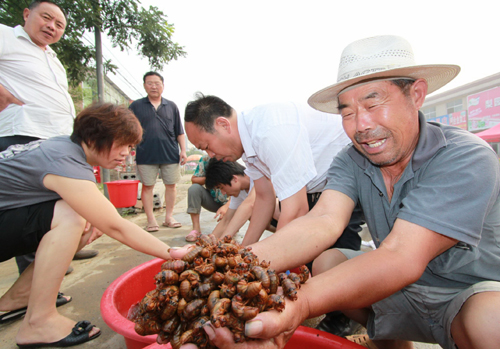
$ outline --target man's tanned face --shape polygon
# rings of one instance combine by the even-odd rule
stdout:
[[[147,93],[150,98],[155,99],[161,98],[162,93],[164,88],[163,83],[160,77],[156,75],[150,75],[145,78],[144,87]]]
[[[52,3],[43,2],[31,10],[26,8],[23,14],[25,22],[24,29],[34,43],[41,48],[45,50],[46,46],[58,42],[64,33],[67,23],[64,15],[60,8]]]
[[[397,165],[399,163],[407,163],[417,144],[419,131],[418,108],[413,101],[415,93],[412,87],[412,92],[409,96],[405,96],[400,88],[388,81],[379,81],[357,87],[339,95],[339,107],[342,117],[344,129],[356,148],[374,164],[381,167]]]

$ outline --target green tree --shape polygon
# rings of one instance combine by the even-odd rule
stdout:
[[[141,1],[135,0],[55,0],[54,2],[66,10],[68,17],[68,24],[63,38],[57,43],[51,46],[56,52],[59,58],[66,69],[70,83],[75,85],[84,80],[95,68],[95,48],[82,40],[84,32],[94,32],[95,28],[99,28],[101,32],[107,35],[113,45],[123,51],[135,48],[140,55],[147,58],[152,70],[162,70],[163,66],[170,61],[186,55],[183,47],[173,41],[174,26],[167,22],[167,16],[156,7],[152,6],[146,9],[139,5]],[[33,0],[1,0],[0,5],[0,23],[10,26],[24,25],[23,11]],[[104,70],[113,72],[118,68],[108,59],[104,64]]]

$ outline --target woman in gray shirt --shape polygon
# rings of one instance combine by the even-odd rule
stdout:
[[[142,140],[142,129],[135,115],[125,107],[108,104],[94,104],[81,112],[75,120],[73,133],[70,137],[60,136],[23,145],[12,146],[0,154],[0,262],[22,254],[36,251],[36,259],[0,299],[0,312],[11,312],[27,306],[26,315],[15,339],[20,349],[42,346],[69,346],[79,344],[100,336],[100,330],[86,321],[76,322],[59,314],[55,307],[58,291],[68,266],[76,252],[104,233],[138,251],[163,259],[170,258],[167,245],[128,220],[122,218],[114,207],[96,187],[92,165],[110,169],[124,161],[131,148]]]

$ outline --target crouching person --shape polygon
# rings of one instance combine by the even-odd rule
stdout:
[[[236,162],[219,160],[211,158],[206,169],[206,180],[205,184],[208,189],[215,189],[219,190],[224,194],[231,197],[229,208],[223,218],[212,232],[218,238],[225,236],[229,236],[233,237],[246,222],[251,219],[252,212],[255,200],[254,182],[249,176],[245,174],[245,167]],[[280,212],[277,198],[274,209],[273,218],[266,228],[268,231],[275,232]]]
[[[72,135],[54,137],[44,141],[37,141],[24,145],[15,145],[0,153],[0,262],[16,256],[36,251],[36,260],[25,270],[14,284],[0,299],[0,311],[9,312],[28,307],[16,338],[17,345],[21,348],[44,346],[71,346],[94,339],[100,335],[100,330],[86,321],[77,322],[59,314],[56,309],[56,299],[65,273],[75,253],[96,237],[103,233],[138,251],[164,259],[169,259],[168,246],[136,225],[122,218],[114,207],[97,188],[92,166],[99,166],[110,169],[124,161],[131,148],[142,140],[142,129],[138,120],[132,112],[124,107],[111,104],[95,104],[83,110],[76,118]]]

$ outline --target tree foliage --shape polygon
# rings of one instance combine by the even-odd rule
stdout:
[[[123,51],[135,48],[140,55],[147,58],[152,70],[162,70],[163,66],[170,61],[186,55],[183,47],[173,41],[174,26],[167,22],[167,16],[156,7],[152,6],[147,9],[140,6],[139,0],[56,0],[54,2],[66,10],[68,18],[68,22],[65,34],[59,42],[51,46],[67,70],[68,78],[73,85],[83,81],[95,68],[95,48],[83,39],[84,32],[94,32],[96,28],[108,36],[113,45]],[[23,11],[33,0],[1,0],[0,5],[0,23],[10,26],[24,25]],[[118,67],[108,60],[103,63],[105,71],[115,71]]]

